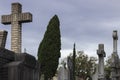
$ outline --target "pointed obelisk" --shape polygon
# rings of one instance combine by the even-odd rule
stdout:
[[[15,52],[16,53],[21,53],[21,45],[22,41],[21,37],[22,33],[22,23],[28,22],[32,22],[32,14],[28,12],[26,13],[22,13],[22,5],[19,3],[12,3],[12,10],[10,15],[3,15],[2,18],[2,23],[6,25],[7,24],[11,24],[12,25],[11,28],[11,50]]]

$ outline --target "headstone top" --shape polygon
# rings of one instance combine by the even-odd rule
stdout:
[[[99,44],[98,47],[97,54],[100,56],[104,56],[105,58],[106,55],[104,49],[104,44]]]
[[[99,47],[98,45],[99,50],[104,50],[104,44],[99,44]]]
[[[23,12],[22,11],[22,5],[19,3],[12,3],[12,14],[19,13]]]
[[[114,30],[113,33],[113,38],[114,40],[118,40],[117,30]]]

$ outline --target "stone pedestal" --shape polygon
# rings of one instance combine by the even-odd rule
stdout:
[[[35,58],[34,56],[33,58],[33,56],[26,53],[21,53],[23,54],[18,55],[11,51],[7,50],[3,48],[0,48],[0,80],[39,80],[39,77],[40,67],[38,63]]]

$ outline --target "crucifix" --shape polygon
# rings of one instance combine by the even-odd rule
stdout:
[[[22,5],[19,3],[12,3],[12,10],[10,15],[3,15],[2,18],[2,23],[6,25],[9,24],[11,24],[11,50],[15,52],[16,53],[21,53],[21,45],[22,39],[21,41],[22,29],[22,23],[28,22],[32,22],[32,14],[28,12],[26,13],[22,13]]]

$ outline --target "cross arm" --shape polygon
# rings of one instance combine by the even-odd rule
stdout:
[[[28,22],[32,22],[32,14],[28,12],[26,13],[22,13],[19,18],[19,22],[23,22],[21,23]]]
[[[3,15],[1,18],[2,22],[1,20],[1,23],[6,25],[7,24],[11,24],[12,17],[10,16],[12,15]]]

